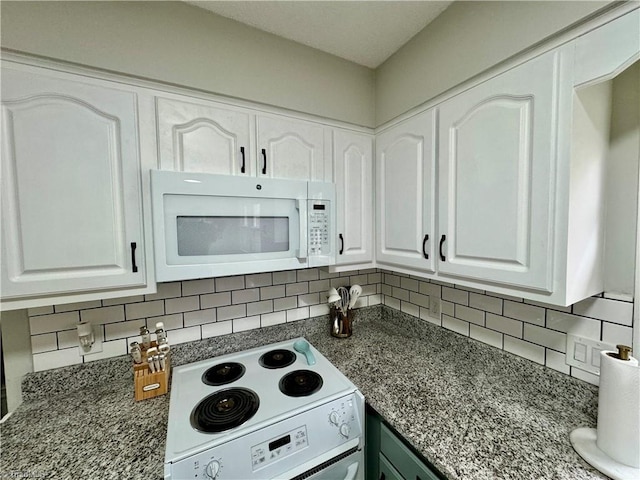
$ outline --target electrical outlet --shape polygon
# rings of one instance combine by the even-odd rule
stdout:
[[[596,375],[600,375],[600,352],[604,350],[611,350],[616,351],[615,345],[584,337],[568,334],[566,346],[566,364],[591,373]]]
[[[78,328],[78,348],[80,356],[85,356],[103,352],[103,328],[99,325],[93,325],[84,321],[85,328]],[[90,340],[86,338],[83,341],[82,335],[86,337],[88,336],[89,333],[91,336]]]
[[[440,318],[441,310],[441,302],[440,298],[434,297],[430,297],[429,308],[429,315],[430,317],[439,319]]]

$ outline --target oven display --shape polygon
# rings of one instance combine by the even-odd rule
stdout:
[[[251,448],[252,466],[253,471],[260,469],[307,447],[308,445],[306,426],[303,425],[294,429],[282,436],[266,441]]]
[[[277,440],[273,441],[269,443],[269,451],[272,451],[290,443],[291,441],[291,435],[287,435]]]

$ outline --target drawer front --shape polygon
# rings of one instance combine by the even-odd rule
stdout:
[[[382,458],[386,457],[390,463],[394,466],[403,478],[407,480],[438,480],[438,477],[406,446],[383,424],[381,427],[381,446],[380,448],[382,453],[380,467],[382,472]]]
[[[401,475],[386,458],[381,452],[379,455],[379,480],[405,480]]]

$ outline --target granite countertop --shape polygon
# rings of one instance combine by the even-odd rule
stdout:
[[[480,343],[386,307],[370,307],[359,311],[352,338],[342,339],[331,338],[327,318],[310,319],[176,346],[172,351],[174,366],[300,336],[304,336],[350,378],[364,394],[368,403],[427,460],[449,479],[539,478],[550,479],[607,479],[580,459],[569,444],[569,431],[582,426],[594,427],[597,415],[597,387]],[[133,398],[133,379],[128,357],[118,358],[28,375],[23,383],[24,403],[1,425],[0,478],[135,478],[162,479],[169,395],[136,403]]]

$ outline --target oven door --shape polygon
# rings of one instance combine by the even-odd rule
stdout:
[[[309,466],[307,470],[290,478],[292,480],[364,480],[364,453],[362,448],[354,451],[350,451],[329,460],[313,466]],[[280,478],[289,478],[285,476]]]

